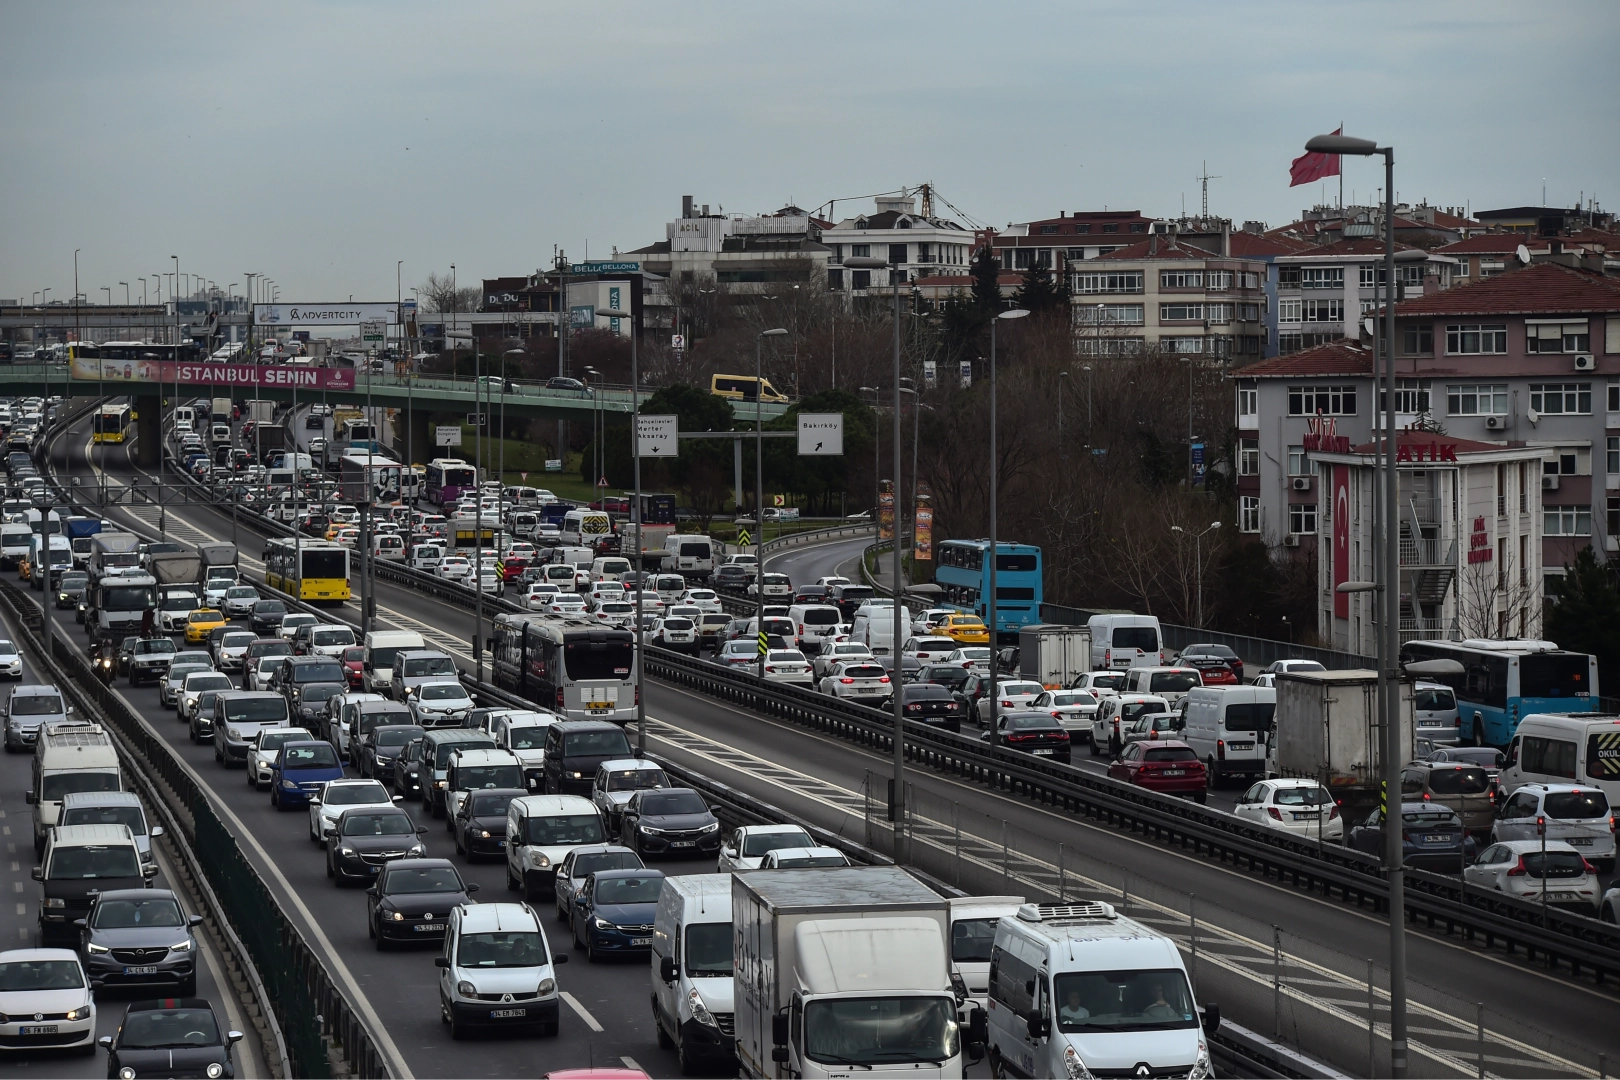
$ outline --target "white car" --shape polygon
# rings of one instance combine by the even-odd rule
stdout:
[[[284,616],[276,634],[283,639],[290,642],[294,637],[298,629],[303,626],[313,626],[319,624],[319,618],[312,614],[300,612],[290,612]]]
[[[1247,822],[1312,839],[1341,842],[1344,835],[1344,824],[1332,795],[1316,781],[1302,778],[1276,778],[1256,782],[1237,799],[1232,813]]]
[[[592,613],[595,620],[606,625],[631,628],[635,615],[634,606],[624,600],[601,600],[595,604]]]
[[[777,573],[766,572],[763,576],[764,599],[791,599],[793,587],[788,575]],[[758,597],[760,590],[759,582],[752,582],[745,588],[745,594],[750,597]]]
[[[813,684],[813,677],[810,663],[798,649],[774,649],[767,652],[764,668],[764,676],[767,681],[777,681],[810,688]]]
[[[592,800],[607,822],[610,832],[618,832],[622,810],[633,795],[640,790],[671,787],[670,780],[661,767],[646,759],[625,758],[605,761],[598,766],[592,790]]]
[[[268,691],[271,677],[280,666],[285,656],[261,656],[246,674],[246,688],[251,691]]]
[[[596,602],[607,600],[622,600],[627,592],[625,585],[617,580],[604,579],[593,583],[587,595],[591,601]]]
[[[169,633],[184,632],[191,612],[201,607],[201,600],[197,593],[189,591],[175,591],[160,599],[156,615],[156,622],[161,631]]]
[[[640,606],[644,615],[650,613],[658,615],[663,613],[666,605],[656,592],[644,591],[640,595]],[[638,593],[634,590],[627,590],[622,599],[631,605],[633,611]]]
[[[486,568],[478,578],[478,586],[480,591],[488,595],[500,596],[504,590],[504,583],[501,575],[497,570]],[[471,585],[470,579],[465,584]]]
[[[1029,704],[1028,708],[1048,712],[1071,732],[1071,740],[1078,737],[1089,738],[1092,719],[1098,709],[1098,699],[1086,690],[1047,690],[1036,696]]]
[[[185,677],[178,694],[178,718],[189,721],[196,711],[200,698],[205,691],[229,691],[236,687],[229,675],[215,671],[208,672],[195,672]]]
[[[552,948],[534,910],[528,904],[510,903],[454,905],[449,913],[438,983],[439,1008],[453,1039],[465,1039],[472,1031],[500,1027],[539,1031],[548,1037],[558,1034],[559,995]],[[640,888],[656,899],[658,881],[646,881]],[[512,1004],[522,994],[522,1004]],[[512,1006],[492,1008],[492,1003]]]
[[[562,615],[583,615],[586,611],[586,604],[583,597],[575,593],[559,592],[552,600],[548,610],[553,614]]]
[[[1505,841],[1488,846],[1463,873],[1467,882],[1534,902],[1541,902],[1544,890],[1546,904],[1581,909],[1586,914],[1598,914],[1599,888],[1595,868],[1567,841],[1539,840]]]
[[[796,869],[822,867],[846,867],[851,864],[844,853],[834,848],[815,846],[793,848],[779,848],[768,853],[761,862],[761,869]]]
[[[1610,888],[1604,895],[1599,905],[1599,918],[1603,921],[1613,924],[1620,923],[1620,885]]]
[[[1070,684],[1070,689],[1086,690],[1099,699],[1108,695],[1116,695],[1123,692],[1126,681],[1127,673],[1123,671],[1092,671],[1080,673]]]
[[[758,664],[757,644],[754,640],[745,638],[724,643],[715,656],[716,661],[726,666],[740,668],[750,668]]]
[[[656,619],[648,636],[650,643],[665,648],[686,652],[696,652],[698,648],[698,638],[697,625],[689,616],[668,616]]]
[[[244,617],[251,613],[252,607],[260,598],[258,591],[250,586],[234,586],[227,590],[223,603],[223,610],[228,618]]]
[[[837,664],[848,661],[863,660],[876,660],[873,654],[866,644],[855,642],[837,642],[830,645],[824,645],[813,661],[813,677],[818,681],[828,675]]]
[[[248,753],[245,761],[247,784],[259,790],[268,789],[272,781],[272,770],[282,744],[291,741],[302,741],[310,739],[310,734],[304,727],[285,727],[265,728],[250,740]]]
[[[848,585],[854,583],[846,577],[834,575],[832,576],[824,576],[817,579],[815,583],[818,586],[831,588],[835,586]]]
[[[9,678],[21,680],[23,673],[21,653],[13,642],[9,640],[0,640],[0,673]]]
[[[1538,828],[1544,828],[1548,839],[1566,842],[1576,849],[1601,872],[1613,872],[1616,856],[1615,815],[1604,791],[1595,786],[1564,784],[1529,783],[1518,787],[1499,809],[1490,831],[1491,842],[1540,839]]]
[[[995,683],[995,699],[999,704],[999,713],[1027,710],[1036,698],[1046,691],[1039,682],[1019,680],[1005,680]],[[991,714],[992,698],[988,694],[975,703],[976,720],[982,726],[988,725]]]
[[[859,701],[871,704],[879,704],[887,700],[892,692],[891,681],[883,665],[867,660],[838,662],[830,673],[820,680],[820,692],[845,700]]]
[[[946,663],[972,670],[976,669],[981,666],[987,667],[990,659],[990,649],[986,646],[963,646],[955,650],[936,662],[941,663]]]
[[[203,601],[205,606],[218,610],[222,610],[226,597],[230,590],[236,586],[236,578],[216,577],[207,580],[204,585],[203,592]]]
[[[0,952],[0,1022],[0,1046],[27,1047],[37,1038],[51,1037],[51,1049],[72,1047],[94,1052],[98,1018],[90,984],[79,957],[71,949],[29,948]],[[49,1026],[37,1024],[35,1016],[52,1018]]]
[[[450,720],[464,717],[474,706],[472,699],[458,681],[423,683],[410,698],[409,705],[414,722],[423,727],[443,726]]]
[[[402,796],[391,796],[381,782],[373,779],[345,779],[329,781],[321,787],[319,794],[309,799],[308,816],[309,839],[317,843],[325,841],[330,834],[337,818],[347,809],[357,806],[390,806],[402,800]]]
[[[696,606],[706,613],[720,613],[723,608],[717,593],[710,588],[688,589],[680,598],[680,604],[690,604]]]
[[[907,639],[902,646],[901,652],[903,656],[915,657],[925,664],[944,661],[945,657],[959,649],[958,643],[952,638],[941,636],[914,636]]]
[[[471,575],[472,569],[470,560],[463,556],[445,556],[440,562],[436,572],[441,578],[451,581],[463,581]]]
[[[927,609],[915,616],[912,625],[912,632],[920,636],[929,635],[935,627],[946,618],[951,615],[960,613],[957,609],[936,607]]]
[[[555,598],[561,591],[559,586],[550,583],[538,582],[527,586],[521,600],[522,606],[530,610],[547,610]]]
[[[815,842],[802,827],[789,824],[767,824],[763,825],[747,825],[736,828],[724,842],[718,860],[718,873],[729,873],[733,871],[758,869],[765,856],[778,848],[793,849],[813,847]]]
[[[341,624],[321,624],[313,628],[310,633],[308,650],[309,654],[340,658],[345,650],[357,644],[352,628]]]

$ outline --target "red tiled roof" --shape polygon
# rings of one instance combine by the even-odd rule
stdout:
[[[1463,439],[1430,431],[1397,431],[1395,439],[1398,462],[1400,448],[1407,447],[1428,449],[1432,447],[1447,446],[1457,453],[1472,453],[1498,451],[1508,449],[1506,445]],[[1383,438],[1359,445],[1352,448],[1352,453],[1365,454],[1372,453],[1382,448]],[[1436,460],[1426,453],[1421,457],[1413,455],[1414,460]]]
[[[1435,249],[1437,253],[1451,255],[1513,253],[1521,244],[1525,244],[1536,252],[1545,252],[1549,249],[1545,239],[1533,237],[1523,233],[1482,233]]]
[[[1220,257],[1205,249],[1175,242],[1166,237],[1158,237],[1156,247],[1156,252],[1150,253],[1151,241],[1145,240],[1098,256],[1096,260],[1087,260],[1087,262],[1124,259],[1135,260],[1150,258],[1187,260],[1191,259],[1204,260]]]
[[[1346,340],[1326,343],[1286,356],[1265,360],[1232,372],[1235,378],[1303,376],[1371,375],[1373,370],[1373,360],[1371,351],[1355,343]]]
[[[1537,263],[1532,265],[1430,295],[1414,298],[1397,305],[1397,316],[1426,315],[1485,315],[1620,312],[1620,283],[1597,274],[1552,263]]]
[[[1294,254],[1313,256],[1366,255],[1382,256],[1386,250],[1383,238],[1353,238],[1320,245],[1303,245],[1302,249]],[[1407,245],[1396,243],[1396,251],[1420,250]]]
[[[1231,252],[1234,257],[1254,257],[1306,253],[1313,246],[1298,240],[1269,234],[1259,235],[1242,231],[1236,231],[1231,234]]]

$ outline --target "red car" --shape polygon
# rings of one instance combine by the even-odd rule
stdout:
[[[521,557],[509,557],[502,562],[502,578],[504,582],[510,583],[520,580],[524,571],[529,567],[529,560]]]
[[[363,666],[365,651],[363,645],[347,648],[342,652],[340,662],[344,670],[350,689],[360,689],[363,685]]]
[[[1190,795],[1201,804],[1206,801],[1205,768],[1191,747],[1179,740],[1134,741],[1125,747],[1121,755],[1108,766],[1109,777],[1153,791],[1167,794]]]
[[[1208,686],[1241,685],[1241,679],[1230,667],[1224,664],[1199,667],[1203,685]]]

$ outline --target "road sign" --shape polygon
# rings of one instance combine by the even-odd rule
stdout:
[[[525,482],[529,474],[527,471],[520,471],[520,479]]]
[[[609,486],[607,478],[603,475],[597,480],[596,486],[600,488],[606,488]]]
[[[768,639],[769,635],[762,630],[758,635],[758,655],[763,656],[767,654],[768,648]]]
[[[739,530],[737,540],[738,546],[746,547],[752,545],[752,540],[750,535],[746,528]]]
[[[685,347],[685,334],[673,334],[671,337],[671,347],[675,352],[683,351]]]
[[[479,413],[470,413],[466,415],[466,424],[479,427],[484,426],[485,418],[485,414]]]
[[[441,447],[459,447],[462,443],[462,431],[460,425],[435,425],[435,445]]]
[[[775,494],[773,497],[773,505],[777,507],[784,507],[786,504],[786,497],[782,494]]]
[[[678,416],[672,415],[637,415],[639,453],[642,458],[678,458]]]
[[[545,464],[545,471],[550,472],[561,472],[563,467],[563,463],[561,459],[546,459]]]
[[[798,453],[802,456],[841,456],[843,452],[843,418],[841,413],[799,413],[798,418]]]
[[[386,323],[381,320],[367,320],[361,323],[361,336],[363,342],[381,342],[385,340],[385,333]]]

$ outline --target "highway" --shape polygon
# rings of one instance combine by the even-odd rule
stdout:
[[[1125,904],[1131,915],[1189,939],[1189,911],[1195,903],[1200,931],[1199,996],[1219,1000],[1226,1015],[1269,1034],[1274,1024],[1351,1073],[1367,1073],[1366,958],[1374,959],[1381,988],[1387,931],[1383,920],[1253,876],[941,776],[912,770],[913,800],[923,813],[922,834],[962,825],[967,885],[1018,892],[1057,882],[1051,855],[1061,843],[1066,896],[1096,896]],[[386,1033],[385,1051],[401,1075],[465,1075],[468,1052],[477,1053],[478,1073],[529,1075],[545,1069],[633,1060],[656,1076],[674,1072],[674,1055],[657,1049],[646,1004],[647,974],[640,964],[598,968],[577,961],[559,970],[559,981],[572,997],[558,1039],[497,1041],[471,1050],[451,1043],[438,1022],[430,954],[377,954],[366,939],[360,894],[333,890],[298,815],[277,815],[205,749],[191,746],[171,713],[157,706],[155,689],[124,692],[204,778],[263,873],[313,940],[330,945],[336,979]],[[1409,937],[1415,1075],[1456,1076],[1474,1073],[1476,1001],[1486,1006],[1488,1067],[1492,1073],[1533,1076],[1595,1075],[1599,1052],[1619,1056],[1612,995],[1446,939],[1415,931]],[[871,773],[880,805],[888,759],[676,688],[649,684],[650,748],[824,826],[860,838],[867,828],[863,790]],[[381,581],[377,608],[381,624],[417,629],[470,667],[471,611]],[[865,543],[849,541],[782,552],[771,564],[797,581],[832,573]],[[190,541],[232,538],[230,517],[209,507],[173,505],[166,516],[170,536]],[[82,495],[95,483],[82,423],[53,445],[51,464],[64,475],[79,475]],[[107,516],[155,534],[156,507],[109,508]],[[500,867],[467,867],[486,899],[505,898]],[[122,448],[106,452],[110,487],[126,485],[135,475]],[[254,570],[260,539],[241,529],[244,569]],[[451,843],[441,830],[428,834],[432,854],[450,854]],[[333,615],[357,623],[359,610],[347,604]],[[1281,928],[1281,948],[1274,959],[1272,925]],[[1273,977],[1280,970],[1284,990],[1274,998]],[[665,870],[701,871],[690,863]]]

